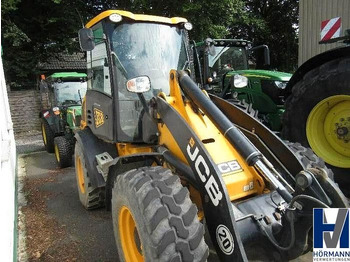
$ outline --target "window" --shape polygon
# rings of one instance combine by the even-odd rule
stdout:
[[[92,89],[111,95],[111,91],[110,76],[107,57],[106,43],[103,39],[103,30],[101,24],[97,24],[92,28],[95,40],[95,47],[92,51],[87,53],[87,66],[89,78],[88,83],[88,89]]]

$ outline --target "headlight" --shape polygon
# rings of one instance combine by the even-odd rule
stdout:
[[[129,91],[135,93],[141,93],[149,91],[151,85],[149,77],[145,76],[142,76],[138,77],[128,80],[126,84],[128,92]]]
[[[288,82],[276,81],[274,81],[275,85],[280,89],[285,89],[287,85]]]
[[[247,86],[248,84],[248,78],[244,76],[240,75],[236,74],[238,75],[234,75],[234,81],[233,81],[235,89],[236,88],[243,88]]]
[[[184,23],[184,28],[189,31],[191,31],[193,29],[193,25],[189,22],[185,22],[187,23]]]
[[[52,109],[54,114],[57,115],[61,114],[60,113],[60,111],[59,107],[53,107],[53,109]]]
[[[110,21],[117,23],[121,21],[122,21],[122,16],[118,14],[111,14],[109,17]]]

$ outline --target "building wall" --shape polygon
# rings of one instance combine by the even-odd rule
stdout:
[[[41,106],[40,95],[39,91],[35,90],[25,90],[23,91],[12,91],[8,93],[11,112],[13,124],[14,131],[16,134],[19,133],[31,131],[36,130],[40,130],[40,123],[39,114]]]
[[[16,150],[12,123],[6,87],[1,57],[0,60],[0,135],[0,185],[1,183],[0,198],[2,200],[0,220],[0,261],[8,261],[10,262],[15,260],[16,248],[16,238],[17,230],[16,219],[17,215],[16,204],[16,192],[15,188],[16,182],[16,174],[15,170],[16,166]]]
[[[321,28],[321,21],[322,21],[337,17],[341,17],[342,25],[341,36],[345,35],[343,30],[350,29],[350,0],[300,0],[299,7],[299,51],[298,62],[299,66],[308,59],[318,54],[341,45],[340,43],[326,44],[319,45]]]

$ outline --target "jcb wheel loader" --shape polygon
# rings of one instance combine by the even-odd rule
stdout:
[[[347,202],[340,190],[327,175],[329,170],[318,166],[305,164],[300,156],[256,120],[233,105],[200,89],[189,75],[192,64],[187,32],[192,26],[186,19],[134,14],[118,10],[110,10],[102,13],[90,21],[79,33],[80,47],[87,52],[88,88],[83,106],[81,129],[76,135],[76,148],[75,157],[77,182],[81,203],[88,209],[95,208],[105,205],[112,213],[114,233],[120,261],[205,261],[209,254],[208,243],[213,248],[221,261],[247,261],[250,248],[263,247],[267,254],[280,261],[298,257],[312,248],[312,208],[347,207]],[[208,241],[204,241],[204,234],[208,235]]]

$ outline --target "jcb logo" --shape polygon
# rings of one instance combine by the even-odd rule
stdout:
[[[194,147],[194,142],[192,138],[187,146],[187,153],[189,156],[192,162],[194,162],[195,167],[196,171],[200,178],[203,183],[205,183],[205,188],[214,206],[218,206],[219,202],[222,198],[223,196],[219,189],[219,187],[216,181],[213,176],[213,175],[210,174],[210,170],[208,165],[205,160],[201,154],[199,154],[199,150],[197,146]],[[195,149],[192,151],[193,147]]]
[[[103,125],[104,123],[104,115],[102,111],[96,108],[94,108],[94,117],[95,127],[97,128]]]

